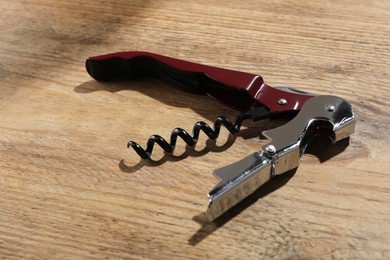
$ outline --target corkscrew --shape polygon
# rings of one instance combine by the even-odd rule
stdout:
[[[152,135],[148,140],[145,148],[133,141],[128,142],[128,147],[132,147],[142,159],[150,159],[154,146],[156,142],[166,153],[173,153],[178,137],[184,140],[188,146],[192,146],[196,144],[201,131],[214,141],[219,135],[222,125],[232,134],[238,133],[244,120],[251,119],[255,121],[275,117],[290,117],[294,119],[282,126],[262,133],[272,141],[261,150],[238,162],[213,172],[221,181],[209,194],[209,204],[206,214],[210,220],[214,220],[243,199],[255,191],[259,187],[273,177],[298,167],[300,161],[310,137],[321,134],[329,136],[334,142],[347,137],[354,132],[355,120],[353,109],[350,104],[343,99],[333,96],[318,96],[288,87],[274,88],[264,83],[263,78],[258,75],[204,65],[147,52],[120,52],[92,57],[86,59],[86,69],[93,78],[99,81],[106,81],[118,79],[133,79],[143,77],[155,77],[181,89],[197,94],[207,95],[240,112],[234,123],[223,116],[217,117],[213,127],[201,121],[195,124],[191,134],[181,128],[176,128],[172,131],[169,141],[158,135]]]
[[[240,113],[237,117],[234,123],[233,123],[227,118],[223,116],[219,116],[215,121],[213,127],[206,123],[202,121],[198,121],[194,126],[191,135],[185,130],[181,128],[175,128],[171,133],[169,142],[165,139],[159,135],[153,135],[149,138],[147,142],[146,149],[142,148],[139,144],[133,141],[128,141],[128,147],[132,147],[142,159],[149,159],[152,154],[154,145],[156,143],[167,153],[173,153],[176,146],[177,138],[179,137],[184,140],[187,145],[192,147],[196,145],[201,131],[205,133],[209,139],[214,140],[219,137],[220,131],[222,125],[233,135],[237,134],[240,130],[243,121],[247,119],[251,119],[255,121],[263,119],[267,114],[266,108],[262,107],[259,107]]]

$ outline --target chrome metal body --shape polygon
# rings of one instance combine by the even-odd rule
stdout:
[[[335,142],[347,137],[354,132],[355,124],[355,119],[354,112],[350,104],[341,98],[333,96],[317,96],[306,101],[301,110],[294,119],[284,125],[274,129],[262,132],[264,136],[271,140],[270,144],[265,145],[261,151],[254,153],[242,160],[230,165],[214,171],[214,175],[221,179],[220,183],[208,194],[209,198],[209,204],[206,213],[207,217],[211,221],[217,218],[229,209],[251,194],[275,175],[282,174],[297,167],[304,152],[310,137],[314,135],[323,134],[327,135]]]

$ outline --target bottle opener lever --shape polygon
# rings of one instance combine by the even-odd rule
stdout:
[[[301,110],[295,118],[286,124],[277,128],[263,132],[263,135],[272,140],[268,145],[264,146],[262,150],[254,153],[243,159],[235,163],[214,171],[214,173],[221,181],[213,190],[209,192],[209,205],[206,214],[209,220],[213,220],[221,215],[229,209],[252,193],[265,183],[277,175],[282,174],[297,167],[304,152],[310,137],[319,134],[326,134],[335,142],[347,137],[354,132],[355,123],[354,112],[350,104],[340,98],[333,96],[318,96],[306,101]]]

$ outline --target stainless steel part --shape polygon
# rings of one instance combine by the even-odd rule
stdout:
[[[301,94],[310,96],[314,96],[312,95],[314,94],[306,92],[301,90],[289,87],[281,86],[277,86],[279,87],[274,87],[277,89],[292,93],[297,94]]]
[[[355,119],[354,112],[351,105],[347,101],[335,96],[317,96],[306,101],[301,110],[295,118],[286,124],[277,128],[263,132],[263,135],[272,141],[263,147],[261,151],[254,153],[242,160],[220,169],[214,171],[214,174],[221,180],[215,188],[209,192],[209,204],[206,212],[207,218],[211,221],[215,219],[259,188],[262,185],[276,175],[284,173],[297,167],[304,152],[310,137],[314,135],[325,134],[329,136],[334,143],[349,136],[354,132],[355,124]]]
[[[278,104],[281,105],[286,105],[288,102],[286,99],[282,98],[278,100]]]

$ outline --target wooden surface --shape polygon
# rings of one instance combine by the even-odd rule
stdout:
[[[307,1],[299,0],[277,1],[162,1],[10,1],[0,0],[0,121],[0,255],[5,258],[26,258],[47,259],[81,258],[214,259],[311,258],[390,259],[390,175],[389,129],[390,1]],[[332,146],[323,139],[313,141],[298,170],[266,186],[215,223],[207,223],[202,214],[207,205],[207,192],[219,181],[211,175],[211,170],[224,166],[260,149],[267,140],[257,138],[261,131],[282,122],[248,123],[235,140],[225,134],[214,145],[203,136],[195,151],[186,151],[182,141],[176,153],[180,157],[166,157],[158,166],[141,162],[133,151],[126,148],[126,143],[132,139],[144,144],[150,135],[157,133],[167,137],[172,129],[179,126],[189,130],[198,119],[211,122],[220,114],[233,118],[237,113],[206,97],[190,95],[155,80],[107,83],[94,82],[86,73],[84,65],[86,57],[123,50],[145,50],[201,63],[261,74],[267,83],[273,86],[287,85],[317,94],[332,94],[347,99],[355,107],[357,119],[356,131],[350,140]]]

